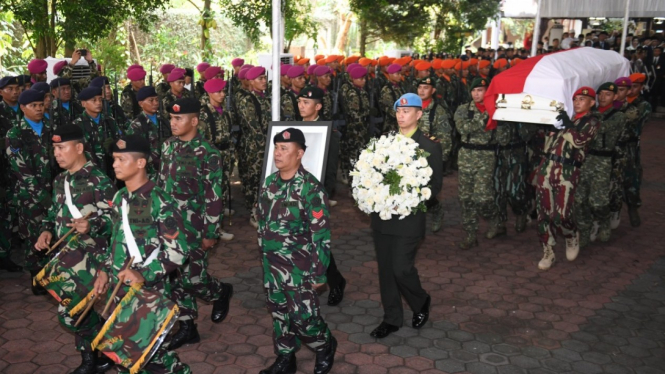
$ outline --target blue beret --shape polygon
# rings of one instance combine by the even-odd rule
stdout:
[[[66,78],[54,78],[50,83],[51,90],[57,88],[61,86],[70,86],[70,80]]]
[[[24,91],[20,94],[18,102],[22,105],[26,105],[35,102],[39,102],[44,101],[45,92],[29,89]]]
[[[0,89],[2,89],[9,85],[17,85],[19,84],[18,79],[18,77],[14,76],[7,76],[0,79]]]
[[[393,108],[395,111],[397,107],[413,107],[422,108],[422,99],[417,95],[413,93],[408,93],[403,95],[394,103]]]
[[[42,82],[37,82],[31,86],[31,89],[44,92],[45,93],[50,93],[51,89],[48,83]]]
[[[89,86],[94,87],[98,87],[100,88],[106,85],[110,85],[109,80],[106,76],[99,76],[91,80]]]
[[[80,101],[84,101],[89,100],[95,97],[96,96],[100,96],[102,95],[101,88],[99,87],[87,87],[80,92],[76,98]]]
[[[145,86],[140,89],[139,90],[136,96],[137,100],[139,102],[144,100],[150,97],[154,97],[158,96],[154,87],[152,86]]]

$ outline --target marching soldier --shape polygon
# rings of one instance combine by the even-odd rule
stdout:
[[[33,250],[32,244],[36,242],[40,234],[41,224],[47,213],[51,202],[51,183],[53,179],[50,154],[51,150],[50,137],[50,129],[44,126],[43,119],[44,108],[43,103],[44,93],[36,90],[26,90],[20,95],[18,102],[24,115],[23,119],[15,124],[8,132],[5,141],[5,149],[11,173],[13,206],[17,208],[19,236],[25,243],[25,257],[26,267],[33,277],[47,262],[45,256]],[[33,285],[32,290],[33,294],[39,295],[47,293],[43,288]]]
[[[306,80],[304,74],[305,73],[304,68],[300,65],[295,65],[288,69],[287,76],[291,84],[289,88],[284,91],[281,97],[281,113],[283,121],[302,121],[298,108],[298,98],[300,91],[306,86]]]
[[[97,296],[105,292],[110,297],[115,286],[124,278],[124,281],[111,305],[112,311],[134,285],[140,284],[171,298],[168,275],[182,266],[187,258],[187,243],[183,225],[183,219],[177,204],[171,196],[148,179],[146,168],[150,152],[150,144],[144,137],[137,135],[129,135],[118,140],[113,147],[113,168],[118,179],[125,182],[126,187],[117,192],[111,205],[113,209],[113,226],[108,259],[98,271],[94,286]],[[177,353],[167,349],[166,344],[161,344],[142,370],[147,373],[168,373],[191,374],[190,368],[179,360]],[[134,336],[122,336],[126,339],[145,339],[145,331],[139,328]],[[130,258],[134,256],[134,262],[130,269],[124,269]]]
[[[72,89],[69,78],[55,78],[50,82],[51,92],[53,95],[53,99],[51,103],[51,112],[53,116],[51,120],[52,129],[55,129],[61,126],[73,123],[74,120],[84,112],[83,108],[81,106],[76,100],[72,100]]]
[[[122,110],[126,119],[131,120],[140,114],[142,110],[138,102],[137,97],[138,91],[145,86],[145,81],[146,71],[139,65],[132,68],[131,66],[127,71],[127,78],[131,82],[125,86],[121,94],[121,104]]]
[[[41,233],[34,247],[39,251],[48,250],[55,238],[62,238],[70,228],[75,228],[78,240],[68,240],[64,250],[79,253],[74,257],[67,256],[66,261],[60,264],[67,275],[62,277],[64,283],[62,288],[68,290],[79,290],[85,280],[92,282],[97,271],[109,256],[108,249],[112,226],[110,204],[116,192],[116,188],[102,170],[86,159],[84,151],[84,137],[82,129],[75,125],[65,125],[54,131],[52,137],[53,149],[58,165],[66,171],[55,177],[53,184],[54,192],[51,205],[41,227]],[[72,295],[60,295],[63,301],[58,304],[58,319],[64,327],[75,334],[75,346],[82,356],[82,364],[74,370],[74,374],[94,374],[110,369],[113,365],[112,361],[104,356],[101,360],[91,348],[91,344],[104,323],[97,313],[88,314],[79,327],[74,325],[79,316],[70,317],[68,307],[73,303],[65,304],[66,300],[72,300]],[[42,279],[42,285],[49,282],[47,273]],[[86,294],[92,289],[86,289],[80,294]],[[89,213],[95,214],[90,218],[84,218]]]
[[[398,127],[393,106],[394,102],[405,93],[401,85],[402,80],[401,67],[399,64],[391,64],[386,70],[386,77],[388,81],[381,90],[380,95],[380,109],[384,116],[383,132],[390,132],[397,131]]]
[[[362,149],[365,145],[368,139],[367,125],[366,120],[370,112],[368,95],[364,88],[366,81],[367,69],[359,67],[348,72],[352,84],[348,85],[347,89],[342,92],[341,100],[347,122],[345,135],[341,143],[341,153],[343,156],[341,162],[341,166],[343,178],[349,178],[349,172],[353,164],[357,159]]]
[[[193,98],[194,96],[192,92],[185,89],[185,70],[177,68],[172,70],[168,76],[167,81],[171,88],[160,98],[162,115],[165,118],[169,118],[169,114],[167,110],[170,104],[181,98]],[[158,94],[158,96],[160,91],[156,90]]]
[[[151,147],[151,151],[147,171],[151,180],[155,180],[160,169],[161,155],[161,150],[163,142],[172,136],[169,121],[162,117],[158,110],[159,108],[159,99],[154,87],[150,86],[145,86],[138,91],[136,98],[141,109],[141,113],[135,117],[129,126],[126,132],[128,134],[137,134],[142,136],[148,140]]]
[[[487,235],[490,239],[497,235],[497,222],[498,217],[493,180],[496,163],[496,131],[485,131],[486,125],[489,117],[483,101],[489,81],[478,77],[470,86],[471,90],[472,101],[459,106],[455,113],[454,120],[462,141],[458,157],[459,173],[459,195],[462,211],[462,224],[467,236],[458,246],[465,250],[478,245],[477,234],[479,220],[478,215],[491,222]]]
[[[597,237],[601,242],[607,242],[610,238],[611,233],[610,220],[610,204],[612,161],[616,142],[625,128],[626,115],[614,106],[614,100],[618,90],[615,82],[608,82],[601,85],[597,91],[600,126],[596,135],[590,144],[587,158],[581,170],[581,175],[575,198],[575,215],[580,235],[580,248],[584,248]]]
[[[595,104],[596,95],[594,90],[589,87],[581,87],[573,95],[574,116],[571,120],[564,111],[556,118],[562,122],[559,131],[547,136],[544,151],[545,155],[536,171],[537,185],[536,192],[538,219],[538,235],[543,248],[544,254],[538,265],[540,270],[547,270],[553,265],[555,258],[553,248],[556,243],[556,232],[560,229],[566,240],[566,256],[569,261],[574,261],[579,253],[579,235],[573,215],[573,203],[583,164],[590,144],[596,135],[600,126],[600,121],[592,110]]]
[[[289,128],[275,135],[273,140],[275,147],[274,159],[278,171],[266,177],[261,189],[257,213],[259,224],[258,234],[264,269],[264,285],[267,296],[267,305],[273,320],[273,339],[276,361],[259,374],[295,373],[297,369],[295,353],[302,342],[316,352],[314,374],[326,374],[332,369],[337,342],[320,314],[317,291],[326,281],[326,269],[329,263],[331,237],[328,199],[323,187],[315,177],[303,168],[301,161],[306,149],[304,133],[297,129]]]

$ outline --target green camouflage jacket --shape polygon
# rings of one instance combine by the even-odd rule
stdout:
[[[370,112],[369,99],[367,91],[359,89],[351,84],[342,85],[341,101],[342,107],[347,120],[347,125],[351,123],[356,124],[365,123],[366,119]]]
[[[270,102],[267,98],[260,94],[253,91],[250,93],[241,95],[240,100],[237,104],[243,142],[246,144],[255,144],[262,150],[266,143],[266,135],[271,117],[271,113]]]
[[[299,109],[297,104],[298,100],[297,94],[293,91],[289,89],[284,91],[280,98],[281,110],[281,115],[282,121],[301,121],[302,117],[300,116]]]
[[[142,110],[130,124],[125,133],[129,135],[134,134],[142,135],[149,140],[151,148],[150,162],[148,172],[151,178],[157,174],[160,169],[161,152],[161,148],[164,141],[172,136],[170,125],[169,121],[166,120],[156,113],[159,124],[153,122]]]
[[[395,110],[393,108],[394,103],[406,92],[399,84],[395,84],[389,81],[381,90],[379,104],[379,108],[384,117],[383,129],[387,131],[396,131],[398,128]]]
[[[131,83],[124,87],[121,96],[121,107],[126,119],[130,119],[134,118],[141,113],[141,109],[138,103],[136,96],[137,92],[133,90]]]
[[[192,92],[186,89],[183,89],[182,96],[178,97],[172,93],[170,89],[163,95],[159,98],[161,102],[161,114],[163,118],[170,119],[170,116],[167,110],[169,104],[174,102],[179,99],[186,98],[195,98]]]
[[[424,133],[435,137],[440,142],[444,161],[446,161],[452,149],[452,129],[451,120],[443,105],[436,102],[436,100],[432,100],[427,107],[423,108],[423,112],[418,125],[420,130]]]
[[[100,113],[99,123],[97,123],[85,112],[75,119],[73,123],[79,126],[83,129],[85,144],[85,148],[86,158],[107,173],[112,169],[110,158],[110,154],[107,147],[111,143],[115,143],[120,134],[114,119],[111,117],[105,117],[103,113]]]
[[[455,113],[454,118],[457,130],[461,136],[462,143],[478,145],[492,144],[496,143],[495,137],[496,135],[496,130],[489,131],[485,131],[487,122],[489,118],[487,112],[483,113],[477,108],[473,101],[471,101],[459,106]]]
[[[74,123],[75,119],[79,116],[84,113],[84,109],[78,101],[74,100],[70,100],[68,109],[60,103],[59,99],[54,98],[51,103],[51,113],[52,119],[50,121],[54,130],[61,126]]]

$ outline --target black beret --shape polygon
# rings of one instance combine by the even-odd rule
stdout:
[[[306,148],[306,143],[305,145],[306,140],[304,135],[302,131],[298,129],[294,128],[288,128],[283,131],[275,135],[273,139],[273,144],[279,143],[290,142],[295,142],[300,144],[304,150]]]
[[[618,92],[618,88],[616,84],[613,82],[605,82],[595,91],[598,93],[604,90],[610,91],[614,93],[616,93]]]
[[[39,102],[44,101],[44,99],[45,93],[41,91],[30,89],[23,91],[20,95],[18,100],[19,104],[24,105],[26,105],[35,102]]]
[[[70,86],[70,80],[66,78],[54,78],[50,83],[51,90],[57,88],[61,86]]]
[[[17,75],[19,85],[24,85],[30,83],[31,83],[31,76],[29,75],[19,75],[18,77]]]
[[[2,89],[9,85],[17,85],[19,84],[18,77],[14,76],[7,76],[0,79],[0,89]]]
[[[139,90],[136,95],[137,101],[142,101],[150,97],[154,97],[158,96],[154,87],[152,86],[145,86],[140,89]]]
[[[82,129],[80,126],[72,124],[67,124],[62,126],[58,126],[53,132],[52,141],[54,143],[60,143],[75,140],[79,140],[84,139],[84,134]]]
[[[195,99],[191,98],[183,98],[179,99],[168,105],[167,110],[169,113],[176,114],[190,114],[194,113],[198,114],[200,110],[201,106],[199,101]]]
[[[31,86],[31,89],[44,92],[45,93],[50,93],[51,90],[50,85],[44,82],[37,82]]]
[[[185,76],[193,77],[194,76],[194,72],[193,69],[189,68],[185,68]]]
[[[325,94],[323,90],[321,88],[314,86],[307,86],[301,90],[298,96],[298,97],[302,97],[304,98],[321,100],[323,99]]]
[[[78,94],[77,99],[80,101],[84,101],[89,100],[95,97],[96,96],[101,96],[102,92],[100,87],[94,87],[88,86],[90,87],[85,88]]]
[[[128,135],[120,138],[113,146],[112,153],[127,153],[134,152],[146,154],[150,154],[151,150],[149,141],[145,137],[141,135]]]
[[[98,87],[100,88],[106,85],[108,85],[110,84],[109,79],[105,76],[99,76],[91,80],[89,86],[92,87]]]
[[[436,82],[436,80],[432,77],[427,77],[417,80],[417,85],[428,85],[435,86]]]

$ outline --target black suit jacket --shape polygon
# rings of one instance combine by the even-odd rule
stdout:
[[[382,220],[377,213],[371,213],[371,228],[385,235],[406,236],[413,236],[424,237],[426,230],[426,213],[422,212],[410,215],[399,221],[399,216],[394,216],[389,220]],[[432,194],[431,198],[428,202],[428,207],[436,204],[436,196],[440,191],[442,187],[443,169],[442,152],[440,143],[433,141],[429,138],[419,129],[413,134],[412,139],[419,143],[419,147],[430,154],[427,158],[429,166],[434,170],[429,183]]]
[[[596,47],[600,48],[604,50],[609,50],[610,48],[610,44],[609,44],[606,39],[601,46],[601,42],[599,41],[594,42],[593,44],[593,48],[597,48]]]

